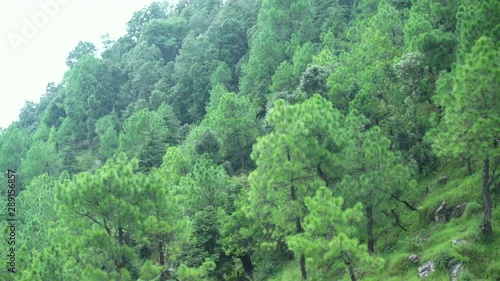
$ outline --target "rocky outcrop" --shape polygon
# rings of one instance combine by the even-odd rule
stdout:
[[[448,221],[448,217],[447,205],[446,201],[443,201],[442,203],[435,212],[435,214],[434,219],[436,223],[445,223]]]
[[[467,203],[458,204],[458,205],[449,207],[447,202],[443,201],[439,207],[438,207],[434,213],[434,221],[437,223],[445,223],[454,218],[460,218],[464,213],[467,206]]]
[[[468,203],[463,203],[454,207],[452,211],[451,216],[453,218],[459,218],[464,214],[467,204]]]
[[[464,268],[463,264],[459,261],[455,259],[452,259],[448,264],[448,271],[450,276],[450,280],[453,281],[458,281],[461,274]]]
[[[418,274],[421,278],[429,276],[434,270],[435,266],[433,262],[431,261],[427,261],[425,264],[419,267],[418,268]]]

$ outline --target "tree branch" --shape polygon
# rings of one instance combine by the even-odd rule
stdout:
[[[75,210],[76,213],[81,216],[86,217],[89,219],[93,222],[102,227],[104,227],[103,225],[91,216],[89,212],[83,213],[79,212]]]

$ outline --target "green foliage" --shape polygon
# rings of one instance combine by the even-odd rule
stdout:
[[[175,264],[173,261],[178,259],[181,254],[180,246],[189,238],[190,228],[190,219],[185,216],[184,207],[182,203],[185,198],[173,182],[169,181],[174,176],[161,169],[155,169],[150,173],[143,186],[146,195],[148,199],[141,202],[141,215],[143,218],[141,232],[139,236],[146,247],[153,253],[152,260],[147,260],[141,270],[141,277],[147,280],[146,276],[157,276],[168,277],[171,273],[171,269]]]
[[[141,35],[141,40],[146,40],[149,44],[157,46],[161,52],[163,60],[166,63],[174,61],[181,47],[183,39],[187,34],[187,25],[186,20],[180,17],[170,17],[166,19],[154,19],[148,22],[143,28]]]
[[[102,104],[98,104],[101,95],[105,93],[102,83],[99,79],[99,73],[100,61],[96,58],[89,55],[85,55],[74,65],[70,71],[66,73],[65,78],[68,81],[66,95],[64,101],[64,109],[68,116],[74,120],[81,123],[86,122],[87,118],[92,117],[96,119],[100,117],[99,109],[105,106],[109,106],[113,105],[108,103]],[[85,134],[87,133],[86,126],[80,128]],[[93,103],[89,104],[91,100]]]
[[[123,124],[123,128],[120,134],[118,144],[118,151],[126,153],[131,158],[135,158],[139,159],[139,163],[141,168],[147,171],[153,167],[159,167],[161,164],[161,158],[166,150],[166,139],[168,134],[168,130],[165,126],[163,117],[158,113],[147,109],[143,109],[135,113],[125,120]]]
[[[222,143],[223,156],[225,160],[230,161],[235,171],[243,171],[251,165],[250,159],[251,145],[255,142],[258,132],[257,121],[255,117],[255,112],[249,109],[250,100],[244,96],[239,96],[234,93],[228,93],[224,91],[218,85],[211,93],[211,100],[207,107],[207,115],[202,124],[207,127],[212,128],[221,139]]]
[[[149,100],[150,97],[156,82],[160,80],[164,76],[163,69],[164,63],[161,51],[156,45],[150,44],[146,41],[140,41],[129,53],[125,54],[126,58],[126,69],[128,70],[129,80],[128,80],[130,92],[127,93],[129,101],[135,101],[140,99]]]
[[[467,57],[465,63],[458,65],[453,80],[453,88],[451,92],[443,92],[436,96],[436,103],[444,107],[443,116],[440,123],[440,132],[436,132],[436,137],[434,146],[440,155],[444,154],[457,156],[462,155],[477,157],[481,159],[489,157],[499,157],[500,149],[495,144],[495,138],[500,132],[500,118],[499,114],[500,110],[497,91],[499,71],[498,60],[500,54],[498,47],[490,38],[482,37],[477,42],[471,53]]]
[[[499,9],[500,7],[498,1],[487,0],[489,1],[476,2],[474,1],[463,1],[459,7],[457,14],[457,29],[459,29],[460,35],[460,49],[458,52],[460,60],[459,62],[463,63],[466,59],[466,55],[471,51],[481,37],[489,37],[493,42],[497,42],[500,38],[500,14]]]
[[[57,186],[56,201],[59,206],[58,214],[70,228],[70,233],[82,233],[76,246],[86,245],[75,258],[85,260],[95,268],[100,268],[110,274],[123,274],[117,272],[125,269],[135,271],[135,263],[137,256],[133,249],[134,233],[138,230],[139,220],[141,213],[138,204],[141,200],[144,188],[144,177],[132,171],[137,168],[137,162],[127,162],[125,155],[121,154],[117,159],[108,160],[104,166],[96,170],[95,174],[85,173],[78,174],[71,180],[67,179]]]
[[[294,45],[298,43],[293,41],[297,40],[295,36],[289,44],[288,48],[293,55],[292,57],[291,64],[287,61],[282,62],[277,68],[272,78],[273,82],[269,89],[273,92],[278,92],[282,91],[293,92],[299,84],[301,74],[305,71],[308,64],[311,60],[311,58],[314,52],[313,48],[314,46],[309,42],[308,42],[301,46],[295,47]]]
[[[107,159],[111,157],[117,149],[118,145],[118,134],[116,129],[117,127],[117,123],[116,118],[112,115],[106,115],[99,119],[96,123],[96,133],[100,141],[99,152],[102,158]]]
[[[179,278],[179,280],[184,281],[207,281],[212,279],[208,278],[208,273],[214,270],[215,268],[215,263],[207,258],[200,267],[196,268],[189,267],[184,265],[181,265],[178,272]]]
[[[39,113],[38,108],[37,110],[38,104],[35,103],[31,101],[25,101],[25,103],[19,114],[19,120],[18,124],[20,128],[24,128],[33,131],[35,130],[39,122],[39,116],[36,115]]]
[[[216,50],[206,35],[193,36],[193,34],[189,34],[184,41],[175,65],[174,80],[177,81],[172,94],[169,98],[169,102],[172,106],[176,114],[180,119],[182,123],[200,121],[205,114],[205,108],[209,98],[210,82],[210,78],[212,74],[216,69],[218,65],[216,54]]]
[[[231,86],[230,83],[232,79],[232,75],[231,70],[228,65],[224,62],[222,62],[217,68],[211,76],[211,82],[212,88],[214,88],[218,86],[218,84],[222,84],[223,86],[227,88]]]
[[[222,206],[227,199],[227,193],[226,188],[229,183],[229,177],[224,169],[220,166],[215,165],[212,161],[203,157],[199,157],[194,164],[193,167],[192,173],[189,178],[192,181],[186,181],[190,195],[190,200],[195,210],[202,210],[204,207],[213,206],[216,210],[218,206]]]
[[[85,137],[84,133],[81,129],[81,123],[67,116],[64,120],[61,125],[57,130],[55,138],[56,142],[56,146],[59,147],[59,151],[62,155],[63,159],[63,165],[66,170],[71,173],[75,173],[79,171],[78,164],[76,158],[81,148],[83,140]]]
[[[0,169],[17,170],[17,280],[257,280],[317,280],[419,280],[416,269],[430,259],[437,265],[432,280],[449,280],[448,264],[459,260],[464,266],[461,280],[498,280],[500,261],[496,227],[500,222],[498,168],[500,161],[498,99],[499,1],[365,0],[181,0],[175,5],[157,1],[134,13],[127,25],[127,34],[116,40],[102,35],[103,53],[97,58],[94,43],[81,41],[65,60],[69,68],[59,83],[49,83],[39,102],[26,102],[16,123],[0,131]],[[463,215],[438,224],[434,220],[436,210],[445,201],[448,216],[460,204],[467,203]],[[0,279],[12,280],[3,270]],[[6,253],[8,244],[2,243],[0,250]],[[408,259],[417,254],[419,263]]]
[[[127,31],[130,36],[135,40],[139,38],[142,32],[143,27],[152,20],[157,19],[161,19],[166,17],[166,13],[165,8],[158,2],[153,2],[148,6],[139,11],[134,12],[133,16],[127,23]]]
[[[36,176],[46,173],[50,176],[58,176],[61,171],[62,167],[62,160],[60,156],[56,151],[55,144],[51,141],[43,142],[45,141],[37,141],[31,145],[27,152],[26,157],[22,162],[21,171],[26,181],[27,182]]]
[[[292,261],[283,267],[281,271],[280,270],[278,274],[276,274],[267,280],[272,281],[279,281],[296,280],[300,280],[301,276],[300,277],[300,272],[296,265],[296,261]]]
[[[66,60],[66,65],[71,68],[75,65],[75,63],[83,57],[87,55],[89,55],[93,56],[97,50],[96,46],[92,43],[91,42],[87,42],[79,41],[79,42],[75,48],[75,49],[70,52]]]
[[[351,49],[341,53],[339,57],[340,66],[334,68],[328,82],[330,89],[330,98],[334,103],[335,107],[346,113],[350,110],[354,109],[366,116],[372,123],[382,125],[396,129],[392,124],[386,122],[386,118],[392,115],[392,108],[398,106],[398,98],[395,94],[394,74],[392,66],[395,59],[399,56],[402,43],[402,25],[398,11],[385,2],[381,2],[375,15],[369,18],[357,21],[347,32],[349,38],[353,43]]]
[[[322,97],[327,98],[328,91],[327,80],[331,71],[328,68],[316,65],[310,65],[302,74],[300,79],[299,90],[311,96],[316,93],[321,95]]]
[[[256,170],[250,174],[250,181],[253,187],[250,193],[253,209],[260,217],[266,214],[266,220],[270,220],[276,231],[273,235],[277,238],[283,235],[287,236],[295,232],[294,217],[303,218],[306,213],[302,203],[305,197],[313,195],[318,187],[323,184],[329,179],[329,173],[335,173],[335,151],[339,137],[335,133],[339,129],[340,115],[337,110],[332,109],[331,104],[317,95],[301,104],[293,105],[286,105],[283,100],[277,101],[275,107],[268,116],[268,122],[274,129],[271,133],[259,139],[252,153],[257,165]]]
[[[321,280],[337,278],[341,268],[354,274],[356,269],[360,263],[371,263],[372,266],[379,267],[382,265],[382,260],[373,258],[368,254],[365,247],[352,237],[356,233],[355,224],[361,220],[362,214],[362,207],[359,203],[352,209],[342,209],[343,203],[343,198],[335,198],[330,190],[321,186],[313,197],[306,197],[305,203],[310,213],[304,219],[304,234],[294,235],[288,239],[288,243],[291,249],[297,253],[304,253],[307,259],[310,272],[309,277],[312,280]]]
[[[18,203],[18,208],[24,211],[20,213],[18,218],[22,226],[18,234],[17,238],[23,241],[23,246],[28,250],[30,255],[37,255],[37,251],[43,251],[43,248],[50,244],[49,228],[56,226],[56,211],[54,207],[54,194],[56,182],[46,175],[42,175],[32,179],[23,192],[17,197]],[[29,265],[21,265],[25,268]]]
[[[255,33],[250,44],[251,47],[249,52],[248,61],[244,67],[240,88],[241,92],[245,95],[250,94],[254,102],[256,102],[259,110],[263,110],[266,100],[265,96],[269,92],[272,81],[272,77],[279,65],[286,59],[292,56],[286,53],[287,44],[294,36],[296,41],[300,44],[304,43],[312,39],[312,8],[310,2],[306,0],[297,1],[283,0],[274,0],[272,1],[264,1],[259,12]]]
[[[55,129],[54,127],[50,128],[44,123],[41,123],[38,127],[33,136],[32,135],[32,140],[33,142],[40,141],[48,141],[49,138],[52,130],[55,134]]]
[[[209,158],[214,159],[218,159],[219,151],[220,153],[221,142],[216,136],[213,131],[212,131],[208,129],[204,131],[201,135],[199,140],[195,143],[195,147],[194,148],[196,152],[196,153],[200,155],[207,154]]]
[[[56,87],[54,84],[48,84],[46,92],[41,99],[39,108],[43,108],[42,105],[46,108],[40,113],[41,117],[41,122],[45,124],[49,127],[54,127],[58,128],[61,124],[66,116],[67,116],[64,107],[64,99],[65,95],[60,85]]]
[[[404,30],[407,49],[413,52],[417,51],[421,52],[425,55],[427,64],[430,68],[430,71],[436,75],[442,70],[449,70],[456,57],[455,50],[457,43],[457,37],[454,32],[456,28],[456,21],[455,17],[459,2],[458,0],[448,1],[445,3],[438,3],[426,0],[417,2],[412,6],[409,18],[405,25]]]
[[[339,112],[326,100],[318,95],[316,95],[300,104],[288,105],[282,100],[276,101],[275,106],[270,112],[267,119],[268,123],[273,127],[273,131],[259,139],[252,152],[252,158],[256,161],[257,168],[250,174],[249,179],[252,187],[249,193],[250,207],[249,217],[265,226],[264,234],[270,238],[260,242],[261,246],[269,248],[278,247],[288,236],[303,233],[302,221],[307,214],[307,210],[304,205],[304,198],[314,195],[318,188],[331,180],[334,173],[338,171],[335,157],[340,141],[336,133],[339,129],[342,120]],[[304,256],[302,253],[301,258],[301,272],[305,275]]]
[[[146,280],[158,280],[162,272],[162,267],[160,266],[155,265],[151,260],[147,260],[141,268],[140,278],[138,279],[139,281]]]
[[[221,225],[220,230],[222,238],[221,242],[226,253],[229,254],[234,254],[238,256],[242,255],[248,252],[252,252],[251,242],[254,235],[256,235],[255,226],[247,216],[247,212],[249,205],[246,197],[250,187],[247,176],[243,176],[232,179],[236,187],[236,189],[233,194],[230,194],[231,201],[226,208],[219,208],[218,213],[219,222]]]
[[[19,171],[22,165],[21,162],[28,150],[29,144],[29,138],[26,132],[20,129],[17,124],[11,124],[7,129],[3,130],[0,134],[0,168],[3,172],[9,169],[15,171]]]
[[[177,145],[180,141],[180,122],[177,117],[174,113],[173,108],[165,102],[162,102],[158,108],[157,113],[161,115],[163,118],[164,123],[168,131],[168,135],[166,139],[167,144],[172,145]]]
[[[207,31],[209,39],[215,47],[218,55],[217,59],[225,65],[222,77],[226,87],[231,91],[236,91],[238,88],[238,83],[240,78],[242,63],[249,50],[249,39],[247,33],[252,27],[255,22],[261,1],[251,0],[231,0],[225,2],[219,13],[214,19]]]

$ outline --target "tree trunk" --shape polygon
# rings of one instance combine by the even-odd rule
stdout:
[[[159,242],[158,247],[159,256],[160,264],[161,266],[165,265],[165,258],[163,250],[163,242]]]
[[[253,266],[250,255],[247,252],[247,254],[239,256],[238,257],[240,260],[242,264],[244,270],[248,277],[252,280],[253,280]]]
[[[119,245],[123,245],[125,244],[124,241],[124,236],[123,229],[124,228],[120,227],[118,229],[118,239]]]
[[[241,165],[241,170],[244,170],[245,169],[244,160],[242,149],[242,148],[241,144],[239,140],[239,135],[238,137],[237,143],[238,147],[239,153]]]
[[[124,245],[125,243],[124,238],[124,234],[123,229],[124,228],[120,227],[118,229],[118,242],[120,246]],[[118,264],[117,263],[117,267],[121,269],[121,268],[125,268],[126,264],[126,261],[125,256],[122,256]]]
[[[472,160],[470,157],[467,160],[468,176],[469,176],[473,174],[472,163],[471,164]]]
[[[329,186],[330,184],[328,180],[328,179],[327,175],[323,172],[321,168],[321,164],[319,162],[317,165],[317,172],[319,177],[324,181],[326,186]]]
[[[299,264],[302,277],[302,281],[307,279],[307,274],[305,256],[304,254],[301,254],[299,260]],[[291,200],[292,202],[297,200],[295,189],[295,187],[293,184],[294,180],[292,177],[291,181],[290,194]],[[301,219],[298,215],[295,219],[296,223],[296,233],[299,234],[303,232],[304,231],[301,225]],[[289,149],[287,147],[287,160],[291,162],[291,157]]]
[[[483,234],[490,237],[493,233],[492,226],[491,218],[492,220],[492,209],[490,193],[489,162],[488,158],[483,161],[483,172],[482,187],[482,191],[484,203],[484,217],[483,230]]]
[[[159,242],[158,247],[159,257],[159,261],[161,266],[164,267],[166,263],[166,260],[164,250],[164,246],[163,242]],[[161,281],[165,281],[170,278],[170,271],[167,269],[163,269],[165,270],[161,273],[160,280]]]
[[[349,263],[348,265],[351,281],[357,281],[357,279],[354,268],[352,265],[352,264]]]
[[[305,256],[306,255],[302,254],[300,256],[300,262],[299,260],[300,268],[301,272],[302,280],[307,280],[307,276],[306,265]]]
[[[305,255],[303,254],[301,254],[299,259],[299,264],[302,277],[302,280],[306,280],[307,278],[307,272],[306,268]],[[301,225],[301,221],[300,217],[297,216],[295,220],[296,222],[296,233],[298,234],[303,232],[304,231]],[[296,199],[295,188],[292,184],[291,189],[291,193],[292,201],[295,201]]]
[[[368,248],[368,252],[371,254],[375,253],[374,252],[374,246],[373,227],[374,222],[373,219],[373,207],[370,205],[366,207],[367,223],[367,230]]]

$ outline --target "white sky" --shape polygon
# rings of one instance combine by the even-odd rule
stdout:
[[[47,83],[52,82],[59,83],[66,69],[65,60],[69,53],[77,44],[79,40],[90,41],[99,46],[101,40],[99,38],[102,34],[110,33],[113,40],[126,33],[126,23],[132,16],[134,12],[155,1],[153,0],[18,0],[0,0],[0,127],[5,128],[18,118],[19,113],[26,100],[39,102],[39,97],[44,93]],[[46,3],[48,8],[43,8]]]

